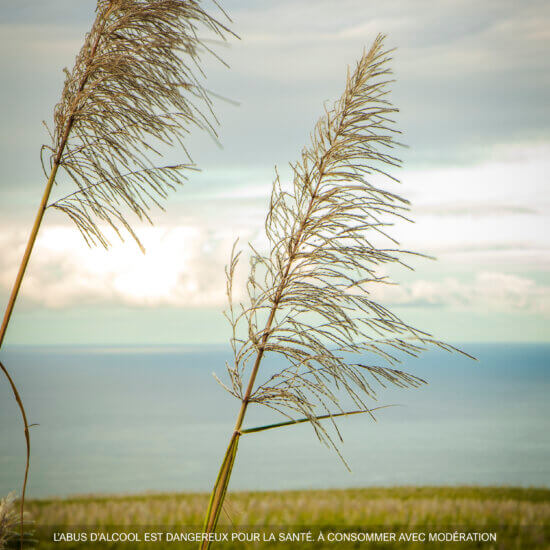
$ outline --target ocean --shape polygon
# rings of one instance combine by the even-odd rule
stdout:
[[[243,436],[231,483],[233,490],[264,490],[413,485],[463,485],[550,486],[550,345],[461,344],[461,348],[478,360],[435,350],[405,361],[402,367],[430,382],[419,389],[381,388],[373,405],[398,405],[376,412],[377,422],[363,414],[338,421],[344,441],[338,446],[351,471],[346,468],[334,450],[319,443],[311,427],[305,424]],[[29,491],[31,498],[95,493],[182,492],[207,491],[211,488],[236,418],[239,403],[218,385],[211,372],[224,376],[224,362],[231,358],[228,350],[218,347],[93,348],[9,348],[1,356],[17,381],[31,423],[32,451]],[[21,419],[6,380],[0,379],[0,496],[21,488],[25,451]],[[247,427],[279,420],[278,415],[255,405],[245,423]]]

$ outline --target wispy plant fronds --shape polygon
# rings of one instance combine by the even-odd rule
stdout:
[[[389,171],[400,164],[393,151],[397,144],[391,118],[396,110],[388,99],[390,78],[389,53],[383,49],[383,37],[379,36],[348,77],[343,95],[318,123],[312,135],[311,144],[302,151],[301,159],[292,166],[293,179],[291,189],[286,190],[277,175],[265,227],[270,246],[269,256],[253,251],[248,286],[249,303],[238,308],[231,305],[228,316],[233,326],[234,361],[228,367],[231,383],[230,392],[240,399],[265,405],[288,415],[298,412],[310,420],[320,438],[331,441],[318,416],[327,413],[342,414],[341,394],[345,393],[355,406],[368,412],[366,398],[376,397],[376,384],[415,387],[423,383],[421,379],[395,368],[401,354],[416,355],[430,343],[446,347],[426,333],[413,328],[370,297],[374,286],[389,283],[379,272],[382,264],[406,264],[404,260],[411,252],[404,251],[388,232],[397,219],[406,219],[409,202],[372,180],[374,175],[394,183]],[[288,366],[259,383],[255,382],[261,360],[267,353],[283,356]],[[373,363],[349,360],[352,354],[370,357]],[[230,292],[236,261],[233,257],[228,274]],[[242,381],[250,375],[248,386]]]
[[[372,413],[367,401],[376,397],[376,386],[416,387],[424,383],[422,379],[396,368],[403,354],[415,356],[432,343],[446,349],[451,348],[409,325],[371,297],[371,291],[377,285],[390,283],[380,272],[383,264],[399,264],[408,267],[404,259],[409,255],[389,233],[395,221],[407,218],[408,202],[379,183],[380,177],[390,185],[396,181],[388,172],[400,164],[393,151],[397,144],[391,118],[396,111],[388,99],[390,79],[389,52],[383,49],[383,36],[378,36],[370,49],[366,51],[348,77],[343,95],[318,123],[312,135],[311,144],[303,149],[300,160],[291,166],[293,176],[291,186],[283,186],[278,175],[275,181],[265,227],[269,245],[268,255],[252,250],[247,303],[234,304],[232,294],[239,255],[234,249],[226,272],[229,309],[226,315],[232,326],[233,362],[227,365],[230,383],[223,386],[241,401],[240,411],[212,493],[204,524],[205,534],[215,530],[228,486],[241,435],[310,421],[320,440],[339,450],[321,421],[330,420],[337,431],[335,418],[349,414]],[[290,421],[254,428],[242,429],[249,403],[265,405],[289,417]],[[269,355],[282,357],[285,366],[269,376],[262,362]],[[209,548],[209,541],[201,543],[201,550]],[[355,410],[345,410],[351,401]],[[295,419],[297,413],[305,418]]]
[[[68,71],[61,99],[54,112],[54,129],[50,131],[52,143],[42,148],[42,164],[47,182],[0,327],[0,349],[3,343],[29,261],[46,209],[50,206],[66,213],[76,224],[88,244],[110,245],[102,229],[109,227],[122,237],[121,230],[127,230],[141,246],[126,217],[130,211],[141,220],[149,220],[148,211],[152,205],[159,205],[168,192],[183,180],[185,168],[193,168],[190,158],[176,165],[160,166],[158,161],[162,148],[178,144],[182,146],[186,133],[194,126],[214,133],[211,102],[199,79],[201,55],[209,51],[200,33],[211,33],[218,39],[224,39],[231,31],[204,10],[200,0],[98,0],[95,20],[71,72]],[[22,400],[12,377],[1,362],[0,369],[8,380],[24,421],[27,456],[21,499],[21,526],[24,505],[30,454],[29,426]],[[74,182],[74,191],[49,204],[52,189],[62,172]]]
[[[142,220],[149,220],[147,212],[152,205],[158,205],[184,177],[184,171],[192,166],[190,159],[174,166],[158,166],[160,147],[181,145],[190,127],[198,127],[214,133],[210,98],[200,83],[200,55],[210,52],[199,35],[210,32],[222,39],[231,31],[204,10],[200,1],[173,0],[98,0],[96,18],[72,69],[67,76],[61,100],[55,110],[51,145],[42,149],[50,152],[49,161],[42,162],[48,178],[60,168],[72,179],[76,187],[75,191],[49,205],[66,213],[76,224],[88,243],[108,246],[108,241],[100,226],[107,224],[119,234],[123,228],[139,242],[126,218],[128,210]]]

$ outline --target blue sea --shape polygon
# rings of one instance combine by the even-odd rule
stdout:
[[[405,361],[403,368],[430,382],[420,389],[380,389],[377,405],[400,405],[378,411],[376,422],[364,414],[339,420],[344,441],[339,447],[352,472],[348,471],[334,451],[319,443],[311,427],[305,424],[243,436],[230,488],[262,490],[414,485],[479,485],[550,486],[550,345],[464,344],[460,347],[478,359],[474,361],[460,355],[435,350]],[[32,459],[28,495],[38,497],[96,493],[133,493],[149,491],[208,491],[211,487],[236,418],[239,403],[218,385],[211,372],[222,376],[229,351],[221,347],[97,348],[11,348],[3,352],[2,359],[15,377],[27,408],[32,436]],[[0,379],[0,495],[19,490],[24,468],[25,446],[20,416],[6,381]],[[245,425],[275,421],[280,417],[255,405]]]

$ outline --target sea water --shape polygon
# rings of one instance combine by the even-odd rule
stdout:
[[[334,450],[319,443],[311,427],[304,424],[243,436],[231,484],[232,489],[265,490],[410,485],[491,485],[546,486],[550,485],[550,345],[462,344],[462,349],[477,357],[477,361],[441,351],[431,351],[416,359],[407,359],[401,367],[430,382],[419,389],[379,388],[378,401],[369,401],[371,406],[398,405],[375,412],[376,421],[364,414],[338,420],[344,443],[333,437],[352,472],[348,471]],[[31,422],[32,458],[28,495],[38,497],[96,493],[133,493],[147,491],[208,491],[213,483],[235,421],[239,403],[214,381],[212,371],[223,377],[230,351],[220,347],[98,348],[11,348],[3,352],[3,359],[17,382]],[[25,451],[22,425],[16,405],[5,379],[0,381],[0,495],[19,490],[23,474]],[[285,420],[256,405],[251,407],[246,426]]]

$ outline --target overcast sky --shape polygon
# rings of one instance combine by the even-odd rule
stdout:
[[[275,165],[284,168],[298,156],[327,100],[336,100],[344,86],[346,70],[380,32],[387,34],[387,46],[396,49],[392,63],[395,75],[392,99],[400,111],[397,122],[404,143],[400,193],[413,202],[414,225],[395,226],[395,234],[407,248],[438,256],[438,260],[417,262],[415,273],[391,273],[402,285],[375,295],[408,320],[451,341],[548,340],[550,311],[550,243],[548,239],[550,142],[549,80],[550,8],[548,2],[404,0],[374,3],[361,1],[234,1],[223,2],[241,39],[214,47],[231,67],[205,59],[206,87],[231,100],[216,102],[221,147],[207,136],[193,135],[187,145],[201,171],[167,201],[167,212],[153,212],[155,226],[138,228],[148,252],[144,257],[132,242],[115,243],[111,252],[86,248],[76,229],[60,215],[48,211],[8,337],[10,343],[159,343],[222,342],[228,336],[220,312],[225,305],[223,270],[235,237],[262,244],[262,228]],[[94,16],[94,2],[20,0],[0,3],[0,112],[0,302],[6,300],[44,183],[39,160],[39,147],[48,140],[42,121],[49,123],[63,83],[62,67],[71,66]],[[165,162],[182,159],[181,151],[172,151]]]

